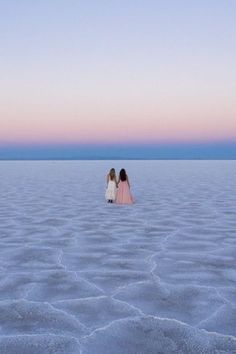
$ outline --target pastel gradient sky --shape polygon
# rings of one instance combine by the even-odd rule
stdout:
[[[23,144],[123,144],[202,143],[220,141],[231,142],[236,140],[236,0],[102,0],[43,0],[39,1],[21,0],[0,1],[0,145]]]

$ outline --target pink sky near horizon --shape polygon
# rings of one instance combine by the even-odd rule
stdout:
[[[236,109],[230,102],[219,100],[217,102],[203,101],[199,104],[188,101],[172,99],[168,102],[149,102],[149,106],[142,102],[140,104],[131,102],[129,106],[125,103],[109,104],[103,104],[79,105],[74,104],[70,106],[65,104],[44,106],[46,104],[16,104],[11,107],[1,106],[0,110],[1,116],[6,118],[0,124],[0,142],[19,143],[108,143],[116,142],[141,143],[208,141],[236,139]]]

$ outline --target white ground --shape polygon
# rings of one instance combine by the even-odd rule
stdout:
[[[0,354],[92,354],[223,353],[236,353],[236,161],[135,161],[98,162],[92,161],[50,162],[0,162]],[[105,176],[110,167],[127,168],[136,202],[134,206],[122,206],[106,204],[104,200]]]

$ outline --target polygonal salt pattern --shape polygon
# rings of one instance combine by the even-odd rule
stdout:
[[[0,354],[131,354],[184,353],[229,354],[236,353],[236,311],[236,161],[30,161],[26,162],[0,162]],[[126,167],[136,202],[133,206],[108,205],[104,199],[106,173],[111,167],[119,168]]]

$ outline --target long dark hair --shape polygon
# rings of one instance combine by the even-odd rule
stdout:
[[[127,177],[125,169],[121,169],[120,172],[120,180],[122,181],[126,181],[127,179]]]

